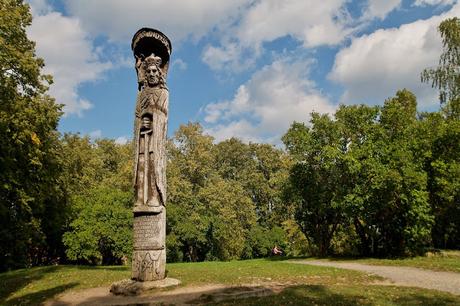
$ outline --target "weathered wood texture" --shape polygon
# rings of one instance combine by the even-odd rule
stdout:
[[[133,208],[134,216],[134,222],[133,229],[134,241],[132,265],[132,280],[145,281],[160,280],[165,278],[166,252],[165,246],[166,224],[166,142],[168,113],[169,93],[165,82],[171,49],[169,39],[159,31],[147,28],[143,28],[134,35],[132,46],[136,61],[135,66],[138,76],[138,93],[136,102],[134,126],[134,143],[135,147],[134,166],[134,177],[135,203]]]

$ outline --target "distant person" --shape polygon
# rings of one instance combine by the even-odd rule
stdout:
[[[275,245],[272,250],[272,254],[275,256],[284,254],[283,253],[283,251]]]

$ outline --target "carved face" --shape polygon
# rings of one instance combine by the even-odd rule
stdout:
[[[157,86],[160,80],[160,72],[157,66],[152,64],[147,67],[145,72],[148,85],[151,86]]]

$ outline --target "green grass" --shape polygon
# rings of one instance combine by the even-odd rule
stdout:
[[[396,259],[358,259],[357,262],[376,265],[408,266],[439,271],[445,271],[460,272],[460,251],[442,251],[438,253],[428,253],[427,256],[419,256],[410,258]]]
[[[377,278],[355,271],[305,265],[291,264],[281,260],[259,259],[255,260],[224,262],[176,263],[167,265],[168,276],[180,279],[183,286],[195,286],[207,284],[226,284],[234,286],[246,284],[257,284],[262,285],[275,282],[285,284],[286,288],[279,294],[257,300],[251,299],[246,299],[236,302],[229,301],[224,303],[248,305],[286,305],[290,303],[294,305],[300,305],[297,300],[302,298],[302,303],[315,303],[319,305],[335,304],[340,305],[372,305],[415,304],[417,303],[431,305],[436,301],[440,301],[439,305],[460,304],[460,297],[428,290],[371,285]],[[115,281],[130,277],[130,267],[48,266],[12,271],[0,274],[0,305],[36,305],[59,294],[64,292],[94,287],[108,286]],[[380,302],[376,304],[371,302],[375,300]]]
[[[349,270],[301,265],[293,265],[280,260],[257,259],[253,260],[222,262],[181,263],[167,264],[168,276],[175,278],[180,279],[184,285],[199,285],[212,283],[217,284],[226,284],[233,285],[266,282],[271,282],[316,283],[320,282],[324,284],[339,283],[352,283],[356,284],[375,280],[377,277],[371,277],[364,274]]]
[[[65,291],[79,289],[95,287],[108,285],[117,280],[129,277],[129,271],[127,267],[100,267],[78,266],[48,266],[46,267],[38,267],[27,269],[21,269],[0,274],[0,305],[35,305],[40,303],[47,299]]]
[[[212,298],[206,305],[236,305],[240,306],[251,305],[263,306],[284,305],[342,305],[346,306],[359,305],[379,305],[383,306],[392,305],[459,305],[460,301],[460,297],[452,295],[429,290],[425,290],[414,288],[387,286],[371,286],[367,285],[357,286],[342,285],[340,286],[334,285],[330,286],[318,285],[299,285],[288,287],[278,294],[262,297],[233,300],[228,300],[212,303]]]

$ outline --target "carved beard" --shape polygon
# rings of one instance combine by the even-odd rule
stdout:
[[[150,87],[157,86],[159,84],[159,80],[160,80],[159,76],[155,76],[153,77],[147,77],[147,82]]]

